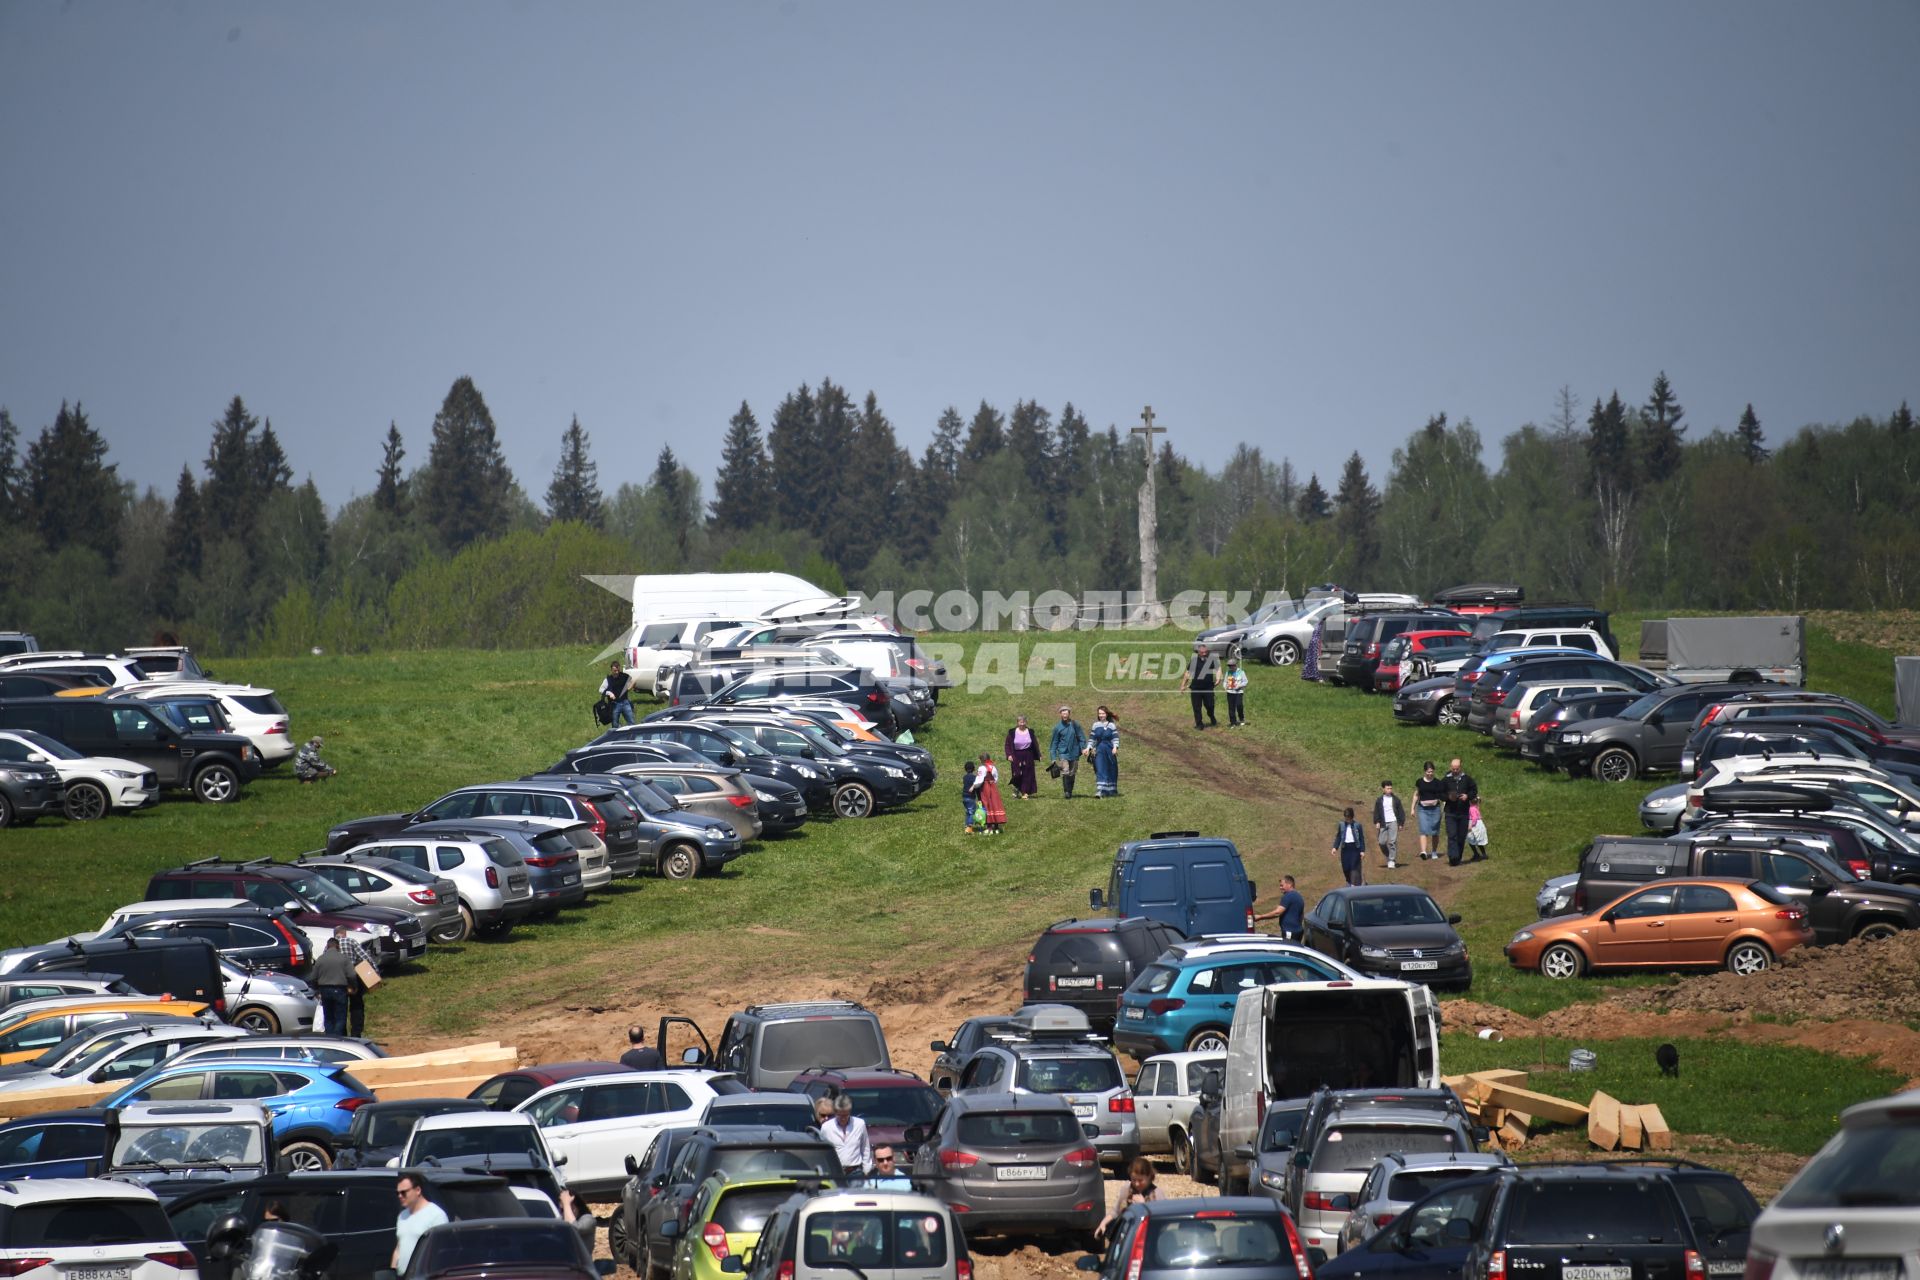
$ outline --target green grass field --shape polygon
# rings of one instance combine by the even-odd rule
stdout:
[[[1477,968],[1473,997],[1529,1014],[1601,996],[1609,986],[1664,978],[1593,980],[1562,984],[1508,970],[1499,948],[1533,915],[1532,897],[1543,877],[1572,869],[1586,840],[1599,831],[1635,831],[1639,790],[1530,771],[1469,732],[1396,726],[1384,698],[1302,683],[1294,670],[1252,665],[1248,729],[1192,732],[1186,698],[1140,682],[1102,681],[1109,645],[1138,643],[1136,635],[1010,636],[933,637],[963,646],[969,672],[1001,687],[950,691],[922,742],[936,752],[942,782],[908,809],[861,822],[812,822],[800,835],[764,843],[717,880],[624,882],[551,923],[518,928],[508,940],[443,948],[372,995],[374,1024],[440,1034],[483,1033],[494,1010],[544,1005],[594,991],[609,975],[634,972],[786,976],[1017,969],[1029,942],[1048,922],[1086,911],[1086,890],[1103,882],[1116,845],[1156,830],[1196,829],[1233,838],[1270,905],[1283,872],[1297,874],[1310,902],[1338,879],[1328,843],[1342,805],[1367,805],[1384,776],[1409,787],[1423,759],[1461,754],[1480,783],[1493,840],[1489,864],[1416,873],[1459,913]],[[598,675],[585,649],[535,652],[448,652],[216,662],[221,675],[275,687],[292,711],[296,738],[320,732],[342,776],[322,786],[299,787],[285,769],[256,783],[239,803],[214,809],[175,798],[146,813],[83,825],[52,821],[1,834],[0,944],[14,947],[97,926],[112,908],[140,897],[151,872],[197,857],[290,856],[319,846],[336,820],[416,807],[461,784],[520,775],[597,733],[587,709]],[[996,839],[963,836],[957,787],[962,760],[999,747],[1017,711],[1045,730],[1062,700],[1085,722],[1103,700],[1122,718],[1122,799],[1065,803],[1044,776],[1039,801],[1010,804],[1008,832]],[[1813,1135],[1841,1103],[1882,1093],[1887,1079],[1856,1064],[1785,1049],[1743,1049],[1749,1069],[1810,1078],[1803,1096],[1780,1100],[1788,1131]],[[1810,659],[1817,682],[1891,712],[1891,662],[1883,651],[1815,636]],[[1049,670],[1026,672],[1036,644],[1068,645]],[[1022,673],[1054,679],[1017,695],[1003,686]],[[1702,1126],[1735,1125],[1738,1118],[1702,1104]],[[1177,655],[1180,636],[1150,644]]]

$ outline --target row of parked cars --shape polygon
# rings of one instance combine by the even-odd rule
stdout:
[[[54,815],[83,822],[156,805],[165,791],[182,791],[205,803],[226,803],[238,799],[249,783],[295,756],[289,714],[272,689],[216,681],[184,647],[132,648],[120,653],[48,652],[16,646],[0,653],[0,829]]]

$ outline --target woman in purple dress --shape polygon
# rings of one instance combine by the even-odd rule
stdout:
[[[1029,726],[1027,716],[1017,716],[1016,726],[1007,732],[1004,744],[1005,756],[1009,765],[1016,798],[1031,798],[1037,790],[1036,769],[1040,754],[1037,738]]]

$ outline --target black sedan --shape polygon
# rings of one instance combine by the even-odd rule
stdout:
[[[1306,944],[1366,974],[1417,982],[1458,990],[1470,989],[1472,973],[1466,947],[1454,928],[1461,916],[1444,914],[1426,891],[1410,884],[1346,886],[1327,893],[1304,918],[1304,939]]]

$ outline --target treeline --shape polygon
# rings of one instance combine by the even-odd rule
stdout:
[[[33,630],[46,645],[113,646],[171,633],[208,652],[362,651],[382,647],[515,646],[608,641],[625,625],[625,603],[581,583],[581,574],[780,569],[835,589],[1129,589],[1137,586],[1137,494],[1147,460],[1141,442],[1112,426],[1097,431],[1070,402],[1056,413],[1033,401],[942,412],[918,458],[905,447],[871,391],[859,402],[830,380],[790,391],[762,422],[745,402],[730,419],[712,497],[666,446],[646,479],[603,491],[589,433],[576,418],[560,434],[560,460],[537,504],[511,474],[482,392],[466,377],[454,382],[433,422],[424,460],[412,468],[398,423],[390,424],[368,491],[330,512],[310,480],[300,483],[272,427],[236,397],[213,425],[205,459],[183,466],[172,498],[124,483],[80,404],[67,405],[29,442],[0,408],[0,626]],[[1750,404],[1731,429],[1695,430],[1664,372],[1637,406],[1615,392],[1585,405],[1563,387],[1550,418],[1506,434],[1494,461],[1474,424],[1436,414],[1390,455],[1382,480],[1357,451],[1327,482],[1245,443],[1214,473],[1162,443],[1157,464],[1161,590],[1292,591],[1320,582],[1425,592],[1474,578],[1521,581],[1535,598],[1585,598],[1617,607],[1729,609],[1900,608],[1920,605],[1920,444],[1906,403],[1886,418],[1804,428],[1774,448]]]

